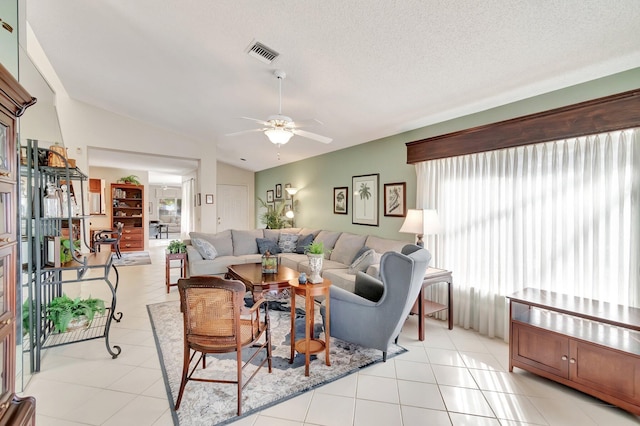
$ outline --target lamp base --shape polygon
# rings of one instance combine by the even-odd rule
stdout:
[[[417,236],[417,240],[416,245],[420,247],[424,248],[424,243],[422,237],[423,239],[423,234],[418,234]]]

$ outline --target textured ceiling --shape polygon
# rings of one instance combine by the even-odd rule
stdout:
[[[76,0],[27,0],[27,18],[71,98],[160,126],[218,146],[218,160],[251,170],[261,170],[409,130],[640,66],[640,1],[565,0],[561,1],[490,0],[475,2],[464,0],[337,1],[257,0],[107,0],[96,2]],[[237,119],[242,116],[264,119],[278,111],[278,86],[272,70],[281,68],[288,74],[283,83],[283,113],[297,120],[317,118],[325,124],[307,130],[334,138],[329,146],[296,136],[276,154],[276,148],[260,133],[231,137],[224,134],[254,128],[253,122]],[[280,57],[269,66],[249,56],[244,52],[254,39],[280,52]]]

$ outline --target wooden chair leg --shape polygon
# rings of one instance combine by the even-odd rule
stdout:
[[[237,406],[237,412],[238,416],[241,416],[242,393],[242,353],[240,349],[237,353],[237,384],[238,390],[237,401],[238,399]]]
[[[190,351],[189,347],[185,345],[184,352],[183,366],[183,370],[181,382],[178,396],[175,407],[176,412],[179,409],[187,381],[188,381],[188,371],[190,363]]]

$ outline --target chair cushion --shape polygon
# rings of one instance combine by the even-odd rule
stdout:
[[[281,233],[278,244],[282,253],[294,253],[296,250],[296,245],[299,237],[297,234],[293,234]]]
[[[349,274],[355,274],[358,272],[365,272],[369,266],[373,264],[375,260],[375,252],[372,248],[366,251],[356,259],[353,262],[349,267]]]
[[[191,241],[192,244],[204,259],[211,260],[215,259],[218,255],[216,249],[209,241],[199,238],[192,238]]]
[[[314,235],[311,233],[305,236],[300,235],[296,244],[296,246],[295,253],[300,254],[305,254],[306,248],[308,246],[312,243],[314,239]]]
[[[259,254],[265,254],[266,251],[268,251],[272,254],[276,254],[281,252],[278,244],[274,241],[268,238],[256,238],[256,242],[258,247]]]

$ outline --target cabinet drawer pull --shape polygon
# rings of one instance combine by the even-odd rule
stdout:
[[[6,325],[10,325],[12,322],[12,318],[8,318],[8,319],[4,321],[5,326]]]
[[[573,358],[572,358],[569,360],[570,364],[575,364],[576,362],[577,361]]]
[[[5,238],[0,238],[0,242],[10,242],[11,240],[11,239],[7,237]]]
[[[0,172],[0,176],[5,177],[9,177],[10,175],[10,173],[8,172]]]
[[[569,358],[565,355],[563,355],[561,358],[562,361],[565,361]]]

